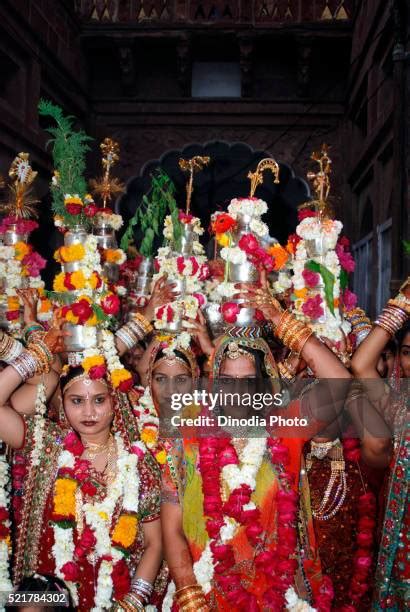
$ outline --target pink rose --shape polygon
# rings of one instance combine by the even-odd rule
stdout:
[[[253,234],[244,234],[240,239],[238,245],[245,253],[250,254],[254,253],[259,246],[259,242]]]
[[[307,287],[315,287],[318,285],[320,278],[319,274],[307,269],[303,269],[302,275],[305,281]]]
[[[325,313],[322,307],[322,297],[318,293],[314,298],[310,298],[306,300],[306,301],[302,306],[302,310],[305,315],[306,316],[313,320],[318,319]]]
[[[355,293],[351,292],[349,289],[345,289],[343,293],[342,300],[346,311],[348,311],[352,310],[356,307],[357,303],[357,299],[358,299]]]
[[[62,566],[61,571],[64,576],[64,580],[74,582],[78,580],[79,578],[79,570],[77,564],[73,562],[67,562]]]
[[[240,312],[240,308],[237,303],[229,302],[225,302],[220,308],[221,312],[226,323],[235,323]]]

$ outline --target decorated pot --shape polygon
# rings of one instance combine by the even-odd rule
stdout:
[[[180,254],[184,256],[191,256],[192,252],[194,237],[194,233],[191,224],[183,224],[183,233],[181,239],[181,243]]]
[[[96,328],[82,325],[74,325],[70,323],[65,323],[62,329],[67,332],[71,335],[64,337],[64,341],[65,347],[68,352],[76,352],[97,347],[98,333]]]
[[[252,233],[250,225],[252,218],[250,215],[238,214],[236,220],[236,226],[235,230],[234,235],[237,241],[239,241],[242,235]]]
[[[84,226],[76,225],[71,228],[65,233],[64,238],[64,246],[70,246],[74,244],[82,244],[84,245],[87,239],[88,234]]]
[[[17,232],[17,224],[8,225],[8,229],[4,232],[4,246],[12,246],[19,242],[23,242],[26,243],[28,239],[29,233],[22,234]]]
[[[66,262],[62,263],[62,271],[65,273],[70,273],[75,272],[81,269],[82,265],[82,261],[75,261],[71,262]]]
[[[134,294],[138,296],[146,296],[150,295],[153,272],[153,262],[152,258],[145,258],[140,264],[137,277],[135,283]]]
[[[256,282],[259,278],[259,274],[257,268],[253,264],[248,261],[244,262],[245,263],[237,264],[229,263],[228,278],[229,282]]]
[[[304,242],[307,253],[310,258],[319,258],[323,257],[326,253],[328,249],[325,242],[325,238],[322,234],[317,237],[312,239],[305,239]]]
[[[93,235],[97,238],[97,242],[99,247],[105,249],[117,249],[117,243],[115,233],[110,224],[105,221],[101,219],[97,219],[96,223],[93,228]]]

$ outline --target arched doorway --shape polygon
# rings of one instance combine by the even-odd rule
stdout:
[[[143,195],[150,187],[152,173],[160,166],[173,180],[177,190],[176,196],[181,209],[185,202],[186,175],[180,170],[178,162],[181,157],[190,158],[196,155],[209,156],[211,160],[209,166],[195,176],[195,186],[191,207],[192,213],[201,218],[204,229],[208,228],[211,214],[216,210],[225,210],[231,198],[249,196],[250,182],[247,176],[250,170],[254,171],[259,160],[273,155],[266,151],[254,150],[245,143],[229,143],[222,141],[215,141],[203,144],[190,144],[180,150],[167,151],[160,159],[149,161],[142,169],[140,176],[131,178],[128,182],[126,192],[117,202],[117,212],[124,216],[125,226],[139,205]],[[269,173],[265,173],[264,182],[257,190],[256,195],[268,202],[269,210],[264,220],[268,223],[271,235],[284,244],[290,232],[294,232],[297,222],[297,206],[310,199],[309,185],[301,178],[296,176],[290,166],[277,160],[280,165],[280,184],[274,184],[273,176]],[[138,245],[140,239],[137,227],[135,239]]]

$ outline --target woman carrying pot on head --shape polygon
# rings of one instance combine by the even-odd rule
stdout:
[[[13,492],[22,498],[21,521],[16,527],[13,576],[15,584],[34,572],[60,578],[67,584],[74,602],[79,610],[140,609],[151,599],[155,580],[162,558],[159,513],[160,479],[158,467],[143,443],[139,439],[136,421],[125,395],[115,391],[108,375],[92,380],[80,366],[66,366],[61,376],[62,409],[56,423],[44,417],[44,398],[37,398],[36,416],[24,418],[10,406],[9,399],[18,387],[35,376],[48,375],[55,352],[62,351],[61,335],[51,330],[33,342],[0,373],[0,436],[11,448],[18,449],[26,455],[26,472],[19,491]]]
[[[322,580],[316,565],[305,563],[298,541],[297,525],[299,469],[303,440],[273,437],[278,431],[270,429],[272,435],[244,438],[243,433],[220,429],[216,426],[191,439],[182,439],[180,456],[169,458],[163,478],[163,494],[161,514],[165,553],[173,581],[164,600],[164,610],[169,609],[174,601],[183,612],[198,610],[277,610],[309,600],[329,598],[326,582]],[[283,311],[270,294],[266,281],[263,276],[261,286],[241,285],[238,297],[243,299],[245,307],[258,308],[275,327],[277,336],[301,355],[318,377],[332,377],[348,383],[351,376],[337,358],[313,336],[311,330],[299,322],[288,311]],[[273,392],[277,387],[277,369],[269,348],[262,338],[245,338],[245,334],[219,339],[212,358],[211,381],[221,380],[223,385],[244,382],[252,388],[258,377],[264,378]],[[319,410],[315,418],[325,420],[325,410]],[[226,409],[232,413],[243,406],[231,405]],[[316,577],[311,582],[304,571]]]

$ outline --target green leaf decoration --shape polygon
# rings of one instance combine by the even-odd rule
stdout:
[[[52,152],[54,168],[58,173],[58,183],[51,186],[53,201],[52,205],[54,214],[62,217],[66,226],[71,227],[78,224],[89,226],[89,220],[83,215],[72,215],[68,213],[64,205],[64,196],[68,193],[72,195],[78,194],[83,199],[87,192],[87,185],[84,175],[86,167],[86,154],[90,149],[87,142],[94,140],[82,130],[74,130],[73,125],[75,118],[71,116],[65,116],[61,108],[47,100],[41,99],[38,106],[39,114],[50,118],[56,123],[56,127],[50,127],[46,130],[52,137],[47,144],[52,146]]]
[[[403,240],[403,244],[405,252],[406,255],[410,255],[410,241]]]
[[[342,269],[339,275],[339,279],[340,285],[341,290],[344,291],[348,286],[348,275],[347,271]]]
[[[326,267],[319,263],[312,260],[310,260],[306,263],[305,268],[309,270],[320,274],[324,283],[325,299],[330,312],[334,315],[333,290],[334,289],[335,277]]]
[[[155,237],[161,237],[164,218],[168,214],[177,211],[176,216],[177,222],[174,226],[174,238],[178,231],[179,220],[177,204],[175,198],[175,185],[167,174],[161,169],[157,169],[153,175],[150,188],[147,194],[144,194],[140,205],[129,223],[120,243],[121,248],[126,252],[132,242],[134,233],[134,228],[138,223],[144,235],[139,250],[142,256],[149,258],[153,256],[154,244]],[[182,228],[180,232],[182,236]]]

